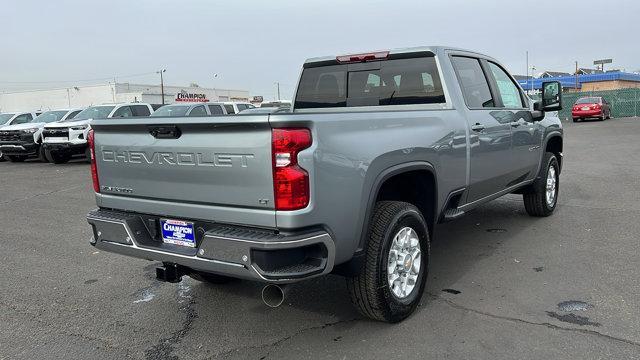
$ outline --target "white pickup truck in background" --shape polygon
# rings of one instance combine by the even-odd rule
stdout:
[[[95,119],[114,118],[122,118],[148,116],[154,111],[152,105],[143,103],[124,103],[122,104],[114,104],[93,106],[86,109],[81,112],[72,119],[45,125],[43,133],[43,141],[44,153],[48,160],[56,164],[68,162],[73,155],[84,154],[89,161],[87,138],[91,121]]]

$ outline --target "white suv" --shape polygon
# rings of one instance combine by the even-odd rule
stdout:
[[[4,157],[13,162],[22,162],[30,156],[38,156],[41,160],[46,161],[42,146],[42,132],[46,124],[73,118],[76,115],[81,112],[81,109],[61,109],[55,110],[47,111],[27,122],[15,122],[11,125],[4,126],[0,130],[0,151]]]
[[[253,104],[246,102],[223,102],[227,114],[236,114],[240,112],[241,111],[252,108],[256,108]]]
[[[39,112],[22,112],[4,113],[0,113],[0,128],[5,127],[3,126],[22,124],[29,122],[33,119],[41,114],[40,110]],[[2,150],[0,150],[0,162],[7,160],[3,155]]]
[[[88,161],[90,158],[87,139],[91,121],[95,119],[149,116],[154,110],[150,104],[140,103],[125,103],[121,104],[98,105],[90,107],[82,111],[72,119],[46,125],[43,132],[43,147],[48,160],[57,164],[68,162],[74,154],[84,154]]]

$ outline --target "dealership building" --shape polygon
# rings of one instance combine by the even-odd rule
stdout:
[[[104,84],[80,86],[43,90],[29,90],[14,92],[0,92],[0,112],[29,111],[70,108],[81,108],[100,104],[130,102],[142,102],[154,104],[162,104],[162,89],[160,85],[153,85],[122,83],[109,83]],[[249,101],[249,91],[243,90],[218,89],[188,86],[184,87],[174,86],[164,86],[164,103],[169,104],[177,102],[214,102],[221,101],[244,102]]]

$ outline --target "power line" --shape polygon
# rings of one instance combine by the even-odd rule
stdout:
[[[101,78],[88,79],[76,80],[70,80],[48,81],[20,81],[0,80],[0,83],[15,84],[41,84],[64,83],[73,83],[80,82],[97,81],[101,81],[112,80],[118,78],[127,78],[145,76],[150,75],[154,75],[156,72],[148,72],[146,73],[141,73],[128,75],[118,76],[113,76]]]

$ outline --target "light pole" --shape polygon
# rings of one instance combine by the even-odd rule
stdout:
[[[160,74],[161,86],[161,94],[162,100],[161,104],[163,105],[165,104],[164,91],[163,77],[163,73],[166,72],[166,69],[162,69],[156,72],[156,73]]]
[[[527,84],[530,80],[529,75],[529,58],[528,49],[526,52],[526,74]]]
[[[535,66],[531,66],[531,92],[533,93],[534,88],[533,83],[534,76],[534,72],[536,69],[536,67]]]
[[[278,82],[273,83],[277,86],[277,100],[280,100],[280,83]]]

